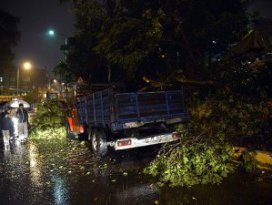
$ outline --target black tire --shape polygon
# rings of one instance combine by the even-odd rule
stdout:
[[[95,155],[99,156],[97,157],[102,157],[106,156],[107,152],[108,152],[108,148],[107,144],[106,135],[104,131],[103,130],[93,129],[93,130],[88,132],[88,139],[90,140],[92,149]]]
[[[67,137],[70,139],[75,139],[75,136],[73,132],[71,132],[70,126],[68,122],[66,123],[66,127]]]

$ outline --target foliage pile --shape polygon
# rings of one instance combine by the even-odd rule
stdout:
[[[157,157],[145,170],[146,173],[159,177],[160,184],[169,184],[172,186],[182,185],[180,186],[191,186],[197,184],[218,184],[226,177],[236,169],[234,168],[239,168],[247,172],[254,172],[256,168],[256,164],[252,156],[248,153],[243,154],[238,164],[231,148],[227,141],[233,141],[234,138],[238,138],[242,136],[250,136],[262,134],[271,126],[272,118],[272,108],[268,106],[266,102],[245,102],[237,98],[229,97],[227,101],[219,98],[209,98],[204,102],[198,103],[191,110],[191,114],[192,118],[189,124],[181,128],[187,130],[185,136],[179,144],[173,147],[166,147]]]
[[[231,146],[222,142],[215,142],[212,144],[205,142],[200,143],[199,141],[188,141],[182,141],[180,146],[170,151],[171,152],[163,151],[145,170],[145,172],[153,175],[154,176],[159,176],[159,180],[161,185],[168,183],[172,186],[191,186],[197,184],[219,184],[223,178],[228,176],[228,174],[234,172],[234,166],[231,161],[232,157],[232,151]]]
[[[242,100],[236,97],[230,96],[225,99],[216,98],[208,99],[204,102],[200,103],[191,110],[192,120],[189,128],[196,134],[201,131],[207,133],[206,137],[210,136],[212,138],[216,138],[219,134],[223,137],[228,140],[235,138],[246,136],[254,136],[264,134],[267,130],[271,129],[272,119],[272,107],[270,107],[266,101],[257,101],[251,102]]]
[[[254,158],[253,160],[253,155],[251,153],[247,152],[242,155],[241,156],[241,160],[240,158],[241,163],[239,168],[243,171],[250,173],[255,173],[257,168],[257,162]]]
[[[33,123],[31,128],[30,139],[43,140],[64,140],[67,136],[67,134],[65,124],[65,118],[66,114],[65,109],[61,103],[57,101],[49,99],[39,104],[37,108],[37,112],[33,120]]]

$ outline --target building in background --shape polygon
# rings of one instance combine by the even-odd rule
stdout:
[[[42,90],[47,88],[48,81],[48,77],[47,70],[45,69],[35,68],[34,66],[34,68],[28,71],[21,71],[19,77],[19,92],[20,94],[27,93],[31,91],[36,89],[38,90]],[[17,68],[12,68],[10,69],[1,69],[0,72],[0,95],[16,95],[17,93]]]

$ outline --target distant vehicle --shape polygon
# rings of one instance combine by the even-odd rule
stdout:
[[[100,156],[106,155],[109,147],[111,147],[115,150],[122,150],[153,145],[175,141],[181,138],[182,133],[175,132],[174,125],[180,123],[188,121],[188,115],[184,101],[183,90],[171,91],[149,92],[121,93],[115,92],[111,89],[106,90],[98,91],[86,96],[77,97],[76,104],[76,108],[72,110],[70,117],[68,117],[67,128],[69,135],[76,135],[81,133],[85,133],[90,141],[94,152]]]

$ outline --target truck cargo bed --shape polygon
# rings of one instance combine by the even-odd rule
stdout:
[[[159,122],[163,121],[167,123],[187,121],[188,119],[188,114],[184,102],[183,90],[170,91],[150,92],[124,93],[114,93],[111,88],[106,90],[100,91],[87,96],[77,98],[77,106],[80,123],[85,123],[90,126],[108,128],[114,131],[137,127],[139,127],[147,123]]]

